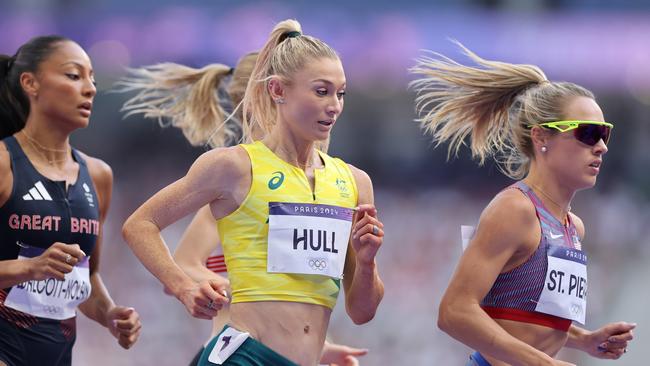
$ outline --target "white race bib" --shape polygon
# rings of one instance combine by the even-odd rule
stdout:
[[[90,297],[91,287],[89,276],[89,256],[87,256],[74,267],[70,273],[65,274],[65,280],[59,280],[52,278],[38,281],[32,280],[13,286],[3,304],[8,307],[38,317],[60,320],[71,318],[76,315],[76,307]],[[22,247],[19,254],[18,259],[26,259],[36,257],[43,253],[45,249],[34,247]]]
[[[223,364],[244,342],[250,336],[249,333],[239,331],[229,326],[228,328],[218,335],[218,340],[213,348],[210,352],[208,359],[208,361],[219,365]]]
[[[470,241],[474,237],[476,230],[477,229],[473,226],[465,225],[461,225],[461,240],[462,250],[465,251]]]
[[[338,279],[342,277],[354,210],[350,208],[318,204],[269,202],[269,222],[267,271],[274,273],[291,273],[323,275]]]
[[[585,253],[577,249],[549,244],[547,253],[548,265],[544,287],[538,303],[535,310],[544,313],[579,322],[585,324],[587,285],[587,257]]]

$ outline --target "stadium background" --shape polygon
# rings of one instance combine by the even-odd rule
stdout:
[[[132,117],[124,120],[118,109],[128,96],[108,92],[117,78],[124,75],[124,69],[168,60],[197,67],[217,61],[233,65],[241,54],[260,48],[275,22],[292,17],[302,22],[304,32],[323,39],[340,52],[348,80],[345,110],[334,131],[330,152],[366,170],[374,180],[377,207],[386,226],[386,239],[378,260],[387,293],[373,322],[355,327],[338,304],[329,331],[334,341],[371,349],[362,365],[463,365],[469,350],[436,328],[437,305],[460,254],[460,225],[474,223],[490,198],[509,182],[493,164],[478,169],[466,153],[447,163],[445,148],[433,149],[428,138],[422,136],[414,121],[413,92],[406,88],[412,77],[405,71],[425,48],[466,61],[448,39],[457,39],[484,58],[539,65],[552,80],[570,80],[594,90],[608,120],[616,125],[596,188],[577,194],[572,210],[584,219],[588,231],[584,244],[590,255],[588,328],[593,329],[608,321],[626,320],[639,323],[635,341],[618,365],[642,365],[649,356],[650,328],[648,279],[650,275],[650,122],[650,3],[646,1],[560,0],[327,1],[323,2],[159,0],[155,1],[3,0],[0,7],[0,53],[13,54],[18,46],[34,35],[58,33],[78,41],[92,57],[99,86],[90,127],[73,135],[73,145],[108,162],[114,169],[115,183],[112,206],[106,225],[101,274],[117,303],[135,306],[142,316],[143,334],[133,350],[123,351],[106,331],[81,315],[73,365],[185,365],[208,336],[210,323],[190,318],[179,302],[163,294],[161,285],[137,261],[120,236],[120,226],[127,216],[154,192],[181,176],[204,149],[189,147],[178,130],[162,130],[153,122]],[[570,350],[562,352],[562,358],[584,366],[609,364]],[[189,219],[184,220],[164,231],[170,247],[174,247]]]

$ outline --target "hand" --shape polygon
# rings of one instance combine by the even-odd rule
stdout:
[[[107,326],[110,332],[118,341],[119,345],[125,349],[129,349],[137,340],[140,334],[141,326],[139,315],[132,307],[114,306],[107,314]]]
[[[194,317],[209,320],[216,316],[218,312],[223,306],[229,302],[227,293],[228,283],[227,281],[211,279],[212,280],[205,280],[182,289],[178,298],[185,306],[189,313]]]
[[[227,292],[230,292],[230,283],[228,279],[220,275],[215,274],[211,272],[209,277],[204,277],[208,280],[213,280],[216,285],[218,288],[222,288],[225,286]],[[163,285],[163,291],[165,294],[170,296],[174,296],[174,293],[171,288],[168,287]]]
[[[360,366],[357,357],[366,355],[368,353],[368,349],[358,349],[342,345],[326,342],[324,346],[320,361],[321,364],[329,364],[332,366]]]
[[[356,254],[357,261],[364,264],[369,264],[373,263],[379,247],[382,245],[384,236],[383,225],[377,218],[377,211],[373,204],[364,204],[357,207],[356,216],[358,219],[352,230],[352,244]]]
[[[70,273],[75,265],[87,255],[80,249],[79,244],[67,244],[59,242],[55,242],[46,250],[40,255],[36,257],[28,259],[30,268],[30,279],[35,280],[42,280],[50,278],[54,278],[60,280],[64,280],[65,273]]]
[[[589,354],[595,357],[605,359],[619,359],[627,350],[628,343],[633,339],[633,335],[632,330],[636,327],[636,323],[619,322],[608,324],[593,332],[586,336],[582,349]]]

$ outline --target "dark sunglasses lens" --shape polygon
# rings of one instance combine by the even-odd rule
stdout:
[[[603,125],[584,124],[575,129],[575,137],[580,141],[588,145],[593,146],[597,144],[601,139],[607,144],[609,140],[611,129],[610,127]]]

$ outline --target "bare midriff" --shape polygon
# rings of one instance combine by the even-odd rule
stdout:
[[[501,327],[514,337],[549,355],[553,358],[565,344],[568,338],[568,333],[564,331],[551,328],[539,325],[501,319],[494,319]],[[493,366],[508,366],[511,364],[494,359],[488,355],[482,354],[485,359]]]
[[[280,301],[266,301],[262,302],[254,302],[236,303],[230,305],[230,320],[229,324],[238,330],[250,333],[251,337],[262,343],[288,359],[302,366],[313,366],[318,364],[321,354],[331,313],[329,308],[318,305],[303,303]]]

